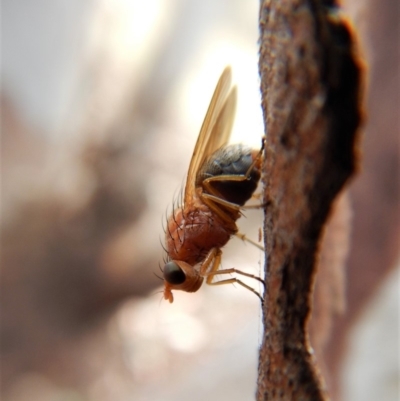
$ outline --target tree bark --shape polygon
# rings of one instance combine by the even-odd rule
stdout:
[[[263,113],[267,140],[266,142],[263,180],[266,209],[264,232],[266,255],[266,292],[263,310],[264,336],[260,354],[257,400],[327,400],[328,396],[323,380],[316,365],[307,330],[310,315],[321,234],[331,211],[334,200],[358,166],[359,127],[362,120],[361,102],[362,98],[362,63],[358,57],[353,35],[349,25],[330,2],[294,0],[263,0],[260,9],[260,68]]]

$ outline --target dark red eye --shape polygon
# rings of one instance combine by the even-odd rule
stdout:
[[[186,278],[185,274],[181,268],[175,263],[175,262],[171,261],[164,266],[163,272],[164,278],[168,283],[176,285],[181,284],[186,280]]]

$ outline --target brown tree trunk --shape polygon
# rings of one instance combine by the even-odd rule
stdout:
[[[357,52],[348,23],[341,18],[333,7],[328,7],[319,1],[285,0],[278,1],[264,0],[260,9],[260,28],[261,34],[260,67],[263,112],[267,138],[263,181],[265,188],[266,216],[264,230],[266,253],[266,293],[263,312],[264,336],[260,354],[257,400],[326,400],[328,396],[323,380],[317,367],[309,340],[307,327],[312,307],[313,291],[321,237],[335,199],[358,166],[359,127],[362,119],[361,106],[362,63],[357,58]]]

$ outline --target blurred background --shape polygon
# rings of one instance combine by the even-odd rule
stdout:
[[[264,130],[260,105],[258,66],[258,2],[238,0],[205,1],[166,0],[55,0],[2,0],[1,86],[1,398],[8,401],[209,400],[253,400],[256,387],[258,348],[262,337],[261,310],[257,297],[237,286],[205,287],[193,294],[175,292],[175,302],[171,305],[162,300],[162,282],[154,275],[162,262],[163,222],[182,186],[197,135],[218,77],[226,65],[231,65],[238,90],[238,105],[232,141],[258,147]],[[399,8],[396,0],[357,0],[344,7],[355,24],[368,65],[367,118],[363,148],[364,162],[360,175],[350,184],[353,210],[352,242],[347,267],[347,312],[337,320],[326,355],[332,391],[342,390],[342,400],[396,400],[399,389],[399,200],[399,86]],[[223,267],[237,267],[259,276],[263,270],[263,253],[233,238],[224,252]],[[241,231],[257,241],[263,214],[254,210],[239,221]]]

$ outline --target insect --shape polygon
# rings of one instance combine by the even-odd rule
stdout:
[[[236,106],[236,87],[231,88],[231,68],[226,66],[218,82],[203,122],[190,163],[182,203],[179,208],[174,208],[172,214],[167,221],[165,236],[167,259],[163,269],[164,283],[164,298],[172,304],[173,300],[172,290],[182,290],[188,292],[195,292],[200,288],[204,280],[210,285],[237,283],[253,292],[262,299],[259,293],[237,278],[233,277],[213,282],[214,276],[234,273],[253,278],[264,284],[263,280],[256,276],[241,271],[234,268],[219,270],[222,253],[221,249],[233,235],[250,242],[262,249],[259,245],[238,232],[236,221],[240,216],[244,205],[252,196],[257,187],[261,173],[262,150],[255,150],[240,144],[234,145],[227,145],[231,130]]]

